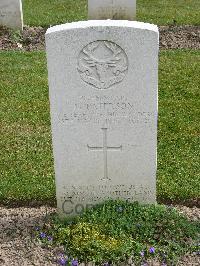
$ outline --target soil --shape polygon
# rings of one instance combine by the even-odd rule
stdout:
[[[0,30],[0,50],[19,50],[24,51],[45,50],[45,36],[46,28],[38,27],[25,27],[22,33],[17,33],[1,27]],[[200,26],[159,26],[160,38],[160,49],[200,49]]]
[[[160,36],[160,48],[163,49],[200,49],[200,26],[162,26],[159,28]]]
[[[34,236],[36,227],[42,227],[46,223],[48,223],[48,218],[50,214],[55,213],[56,209],[51,207],[43,206],[38,208],[12,208],[0,207],[0,265],[3,266],[38,266],[36,265],[51,266],[58,265],[57,261],[58,261],[59,254],[63,253],[63,247],[58,247],[54,248],[49,246],[49,247],[42,246],[38,241],[36,241]],[[179,212],[184,214],[191,220],[200,220],[200,209],[196,207],[190,208],[183,206],[175,206]],[[191,254],[193,255],[188,255],[182,258],[177,266],[200,266],[200,259],[199,255]],[[147,265],[160,266],[160,262],[152,261]],[[85,266],[82,263],[81,266]]]

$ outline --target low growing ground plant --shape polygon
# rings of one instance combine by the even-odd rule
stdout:
[[[199,251],[198,238],[200,234],[200,227],[198,222],[191,222],[184,216],[179,214],[174,208],[161,205],[141,205],[136,202],[134,203],[111,200],[86,211],[80,216],[61,220],[56,214],[52,217],[49,225],[38,231],[37,236],[44,243],[50,242],[54,245],[64,246],[66,253],[59,258],[60,265],[78,265],[78,262],[93,262],[97,265],[108,265],[115,263],[125,262],[132,259],[136,265],[147,265],[147,260],[156,259],[161,261],[162,265],[176,265],[179,257],[187,253],[194,252],[197,254]]]

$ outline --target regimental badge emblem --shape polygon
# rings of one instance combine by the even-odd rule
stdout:
[[[117,83],[121,82],[125,77],[128,70],[128,59],[126,54],[124,50],[120,46],[113,42],[104,40],[98,40],[90,43],[82,49],[79,55],[78,60],[78,70],[82,79],[82,80],[98,89],[103,90],[107,89]]]

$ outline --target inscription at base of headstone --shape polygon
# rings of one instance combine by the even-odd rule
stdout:
[[[0,25],[15,29],[16,30],[22,30],[23,28],[23,17],[22,8],[22,4],[21,0],[0,0]]]
[[[119,20],[132,20],[130,21],[136,20],[136,0],[100,0],[88,0],[88,18],[91,19],[102,20],[106,19]]]
[[[68,215],[78,214],[84,209],[109,199],[121,199],[146,203],[156,203],[156,175],[157,123],[158,55],[158,31],[157,26],[139,22],[105,20],[107,21],[91,21],[71,23],[50,28],[46,34],[46,38],[52,130],[56,180],[56,191],[59,212]]]

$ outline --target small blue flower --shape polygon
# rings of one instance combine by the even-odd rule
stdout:
[[[39,227],[35,227],[35,230],[38,231],[41,229]]]
[[[151,254],[155,253],[155,248],[153,247],[152,246],[149,250],[149,251]]]
[[[41,231],[40,236],[42,239],[46,238],[46,235],[43,231],[42,233]]]
[[[67,261],[68,261],[67,258],[61,257],[58,261],[59,265],[64,265],[62,266],[66,265]]]
[[[78,260],[74,260],[74,258],[71,263],[72,266],[78,266]]]
[[[63,265],[63,266],[67,265],[68,259],[68,258],[66,255],[65,257],[63,253],[62,253],[58,255],[61,257],[59,258],[58,263],[59,265]]]
[[[48,241],[52,241],[54,239],[50,236],[47,236]]]

